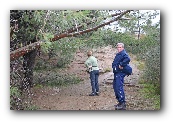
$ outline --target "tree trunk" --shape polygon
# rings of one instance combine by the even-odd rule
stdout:
[[[24,89],[28,89],[29,87],[33,87],[33,71],[35,63],[36,53],[37,55],[37,50],[35,50],[37,49],[33,50],[23,56],[24,60],[23,62],[24,74],[24,81],[22,81],[21,86],[22,91]]]

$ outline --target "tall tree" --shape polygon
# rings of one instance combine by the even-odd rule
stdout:
[[[105,14],[106,11],[94,10],[61,10],[57,11],[47,10],[11,10],[10,13],[10,29],[11,27],[10,36],[10,56],[11,62],[15,62],[15,60],[21,56],[23,56],[24,78],[24,80],[21,85],[22,89],[28,88],[28,87],[32,86],[33,70],[37,49],[41,46],[48,49],[51,45],[51,41],[56,41],[63,38],[68,37],[73,37],[94,31],[98,30],[97,29],[109,24],[120,19],[120,18],[132,10],[120,10],[116,12],[118,13],[110,15],[113,18],[108,21],[104,21],[107,17],[111,17],[110,16]]]
[[[120,21],[118,21],[118,23],[120,26],[120,27],[125,29],[125,32],[128,32],[132,34],[136,34],[139,40],[140,37],[141,32],[143,34],[147,33],[146,30],[147,25],[148,27],[152,24],[152,20],[156,18],[156,16],[160,15],[159,14],[159,11],[157,10],[136,10],[132,12],[125,15],[126,18],[130,18],[128,20]]]

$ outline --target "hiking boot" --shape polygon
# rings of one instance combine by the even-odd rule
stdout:
[[[88,95],[90,96],[95,96],[96,94],[95,93],[91,93],[91,94]]]
[[[115,106],[115,108],[121,104],[119,103],[117,105],[113,105]]]
[[[96,92],[96,95],[99,96],[100,95],[99,92]]]
[[[126,110],[126,106],[125,102],[121,102],[123,103],[120,103],[115,106],[115,110]]]

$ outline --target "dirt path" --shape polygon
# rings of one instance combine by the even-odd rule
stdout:
[[[75,59],[68,68],[68,72],[72,73],[76,73],[76,74],[84,79],[85,80],[77,84],[71,85],[67,87],[55,87],[53,88],[47,87],[36,89],[38,88],[33,88],[33,104],[40,108],[38,109],[41,110],[114,110],[114,105],[118,102],[116,101],[114,93],[112,83],[113,79],[113,75],[111,67],[112,62],[114,58],[116,52],[115,51],[111,46],[107,46],[107,47],[94,50],[94,56],[98,57],[99,63],[99,67],[101,68],[101,72],[102,72],[99,77],[100,91],[100,96],[88,96],[89,93],[91,93],[91,87],[90,83],[89,76],[90,75],[86,74],[84,64],[81,64],[87,59],[86,54],[85,54],[81,52],[77,52],[75,58]],[[129,76],[130,77],[125,77],[125,82],[124,87],[126,96],[127,106],[127,110],[153,110],[151,102],[142,98],[139,94],[138,92],[141,88],[138,84],[138,80],[141,73],[137,68],[137,67],[133,62],[134,57],[131,57],[132,61],[131,63],[130,63],[133,68],[133,75]],[[110,71],[105,73],[104,74],[105,71]]]

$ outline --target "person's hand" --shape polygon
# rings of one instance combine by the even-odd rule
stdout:
[[[122,69],[124,68],[119,65],[119,68]]]

